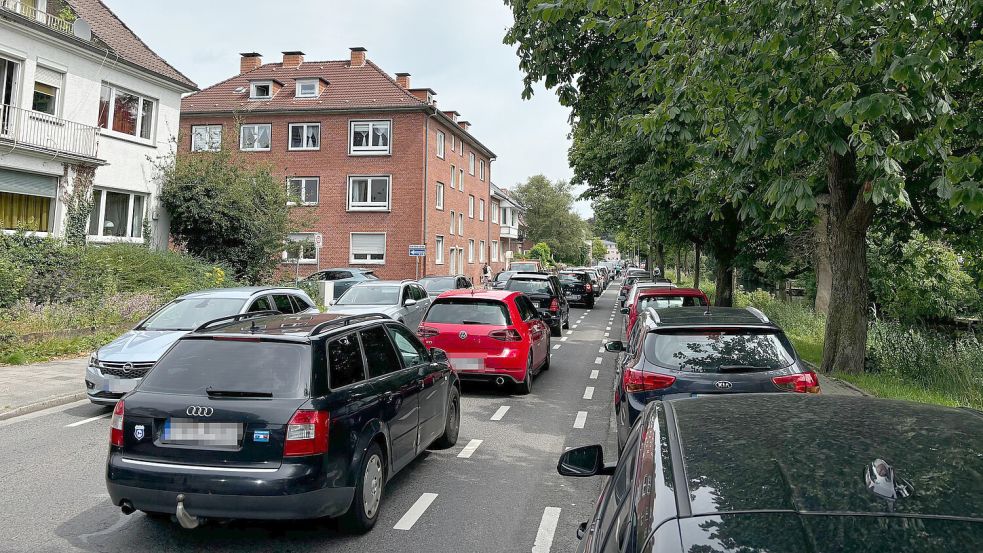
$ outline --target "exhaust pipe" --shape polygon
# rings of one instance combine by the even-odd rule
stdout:
[[[177,520],[181,526],[186,529],[193,529],[198,527],[203,521],[203,519],[188,513],[184,506],[184,494],[179,494],[177,497],[176,516]]]
[[[125,515],[129,515],[136,511],[131,501],[124,499],[121,504],[121,512]]]
[[[501,376],[496,378],[495,383],[499,386],[503,386],[505,383],[505,379]]]

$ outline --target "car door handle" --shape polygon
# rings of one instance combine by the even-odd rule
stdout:
[[[383,393],[381,397],[382,401],[387,403],[392,402],[396,395],[393,391],[388,391]]]

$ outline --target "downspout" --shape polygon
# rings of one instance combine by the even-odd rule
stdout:
[[[423,266],[423,274],[416,277],[426,276],[427,268],[427,264],[429,260],[430,254],[428,250],[428,206],[427,202],[428,198],[429,164],[429,124],[431,119],[436,116],[437,110],[432,106],[427,106],[432,112],[426,117],[425,128],[424,170],[422,209],[423,210],[422,243],[425,248],[425,255],[422,262]]]

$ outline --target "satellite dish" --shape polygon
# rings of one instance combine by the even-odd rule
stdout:
[[[72,30],[74,35],[82,40],[91,41],[92,37],[92,30],[90,25],[83,19],[79,17],[72,23]]]

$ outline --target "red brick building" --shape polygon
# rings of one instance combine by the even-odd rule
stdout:
[[[399,73],[393,78],[367,59],[364,48],[352,48],[349,59],[337,61],[305,61],[303,52],[284,52],[281,63],[263,63],[258,53],[242,53],[238,75],[183,98],[178,150],[181,155],[231,149],[255,162],[272,164],[276,177],[282,179],[296,209],[312,211],[314,223],[308,233],[291,237],[303,241],[320,232],[324,245],[318,252],[304,246],[300,255],[302,275],[326,268],[350,266],[372,268],[380,278],[412,278],[418,275],[463,273],[479,281],[482,265],[492,260],[491,243],[498,240],[502,229],[491,218],[491,164],[496,155],[471,134],[469,124],[454,111],[437,110],[434,90],[410,87],[410,74]],[[409,257],[409,245],[426,244],[426,257]],[[504,258],[491,264],[494,271],[503,268]]]

